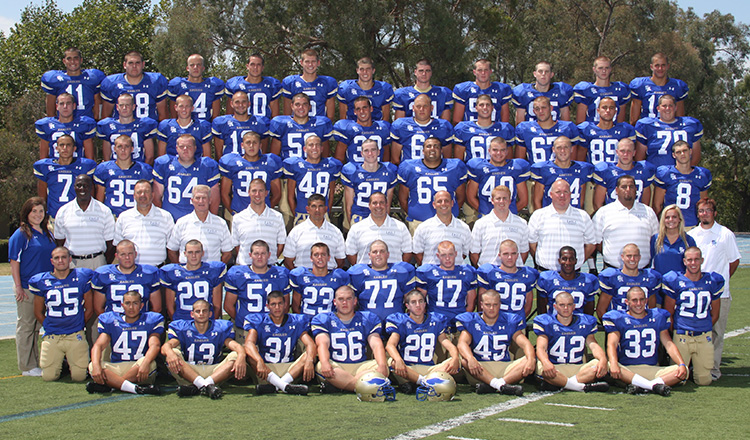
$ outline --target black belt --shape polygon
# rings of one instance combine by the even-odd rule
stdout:
[[[676,334],[684,335],[693,337],[695,336],[699,336],[703,334],[708,333],[708,331],[700,331],[680,330],[675,330]]]
[[[95,253],[81,256],[71,255],[73,259],[91,259],[104,254],[103,250],[99,252]]]

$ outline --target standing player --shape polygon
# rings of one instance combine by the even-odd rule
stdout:
[[[75,116],[76,103],[75,98],[70,94],[66,92],[57,96],[56,101],[57,117],[47,117],[40,119],[35,122],[36,135],[40,138],[39,151],[39,158],[57,157],[56,143],[62,135],[68,135],[72,137],[76,145],[73,157],[84,157],[94,160],[95,155],[92,137],[96,134],[96,122],[88,116]]]
[[[394,96],[393,87],[389,84],[383,81],[374,80],[375,68],[372,58],[364,57],[357,61],[357,70],[358,80],[346,80],[342,81],[338,88],[337,98],[339,102],[339,114],[342,119],[356,120],[358,117],[352,107],[355,99],[362,96],[369,98],[373,107],[372,118],[376,120],[390,121],[391,117],[390,113],[391,105]]]
[[[531,165],[531,176],[534,181],[533,206],[535,210],[547,206],[551,203],[551,191],[553,183],[562,179],[569,183],[571,194],[571,206],[583,209],[587,185],[592,179],[594,168],[590,163],[572,160],[572,148],[571,139],[561,135],[555,139],[552,149],[555,159],[544,162],[538,162]]]
[[[453,134],[453,128],[450,122],[432,116],[432,105],[430,97],[426,93],[416,97],[413,104],[413,117],[406,117],[395,120],[391,127],[391,144],[390,161],[397,165],[408,160],[420,159],[424,157],[423,146],[427,139],[432,138],[437,139],[442,149],[443,156],[447,158],[453,157],[453,151],[451,141]]]
[[[542,61],[536,64],[533,74],[535,83],[523,83],[513,88],[513,103],[516,108],[516,126],[524,121],[534,121],[537,117],[534,105],[536,98],[543,96],[549,98],[551,119],[555,121],[571,121],[569,106],[573,100],[573,87],[563,82],[550,82],[554,76],[551,63]]]
[[[635,142],[636,136],[634,127],[624,122],[615,122],[615,117],[618,111],[617,103],[613,98],[609,97],[598,99],[598,104],[596,108],[597,121],[584,121],[578,125],[579,137],[579,147],[576,160],[587,161],[596,167],[601,163],[616,163],[618,158],[616,154],[617,144],[624,138]],[[580,104],[578,108],[583,108]]]
[[[70,47],[64,50],[63,64],[66,70],[51,70],[44,73],[41,79],[41,88],[46,94],[46,115],[53,118],[56,113],[56,97],[64,92],[75,96],[78,104],[75,110],[76,116],[86,116],[93,119],[100,120],[99,108],[101,103],[100,90],[100,84],[105,77],[104,73],[97,69],[81,69],[82,59],[81,51],[75,47]]]
[[[699,199],[707,197],[707,192],[712,183],[712,175],[708,169],[692,165],[693,151],[685,141],[677,141],[672,148],[672,155],[676,161],[675,165],[667,165],[658,167],[655,176],[656,187],[654,191],[653,206],[655,212],[659,215],[664,206],[675,204],[681,209],[684,219],[684,227],[692,227],[698,224],[696,213],[696,205]]]
[[[191,97],[194,105],[193,112],[193,117],[196,119],[210,121],[220,114],[221,106],[221,99],[224,93],[224,83],[221,79],[214,77],[204,78],[203,74],[205,70],[204,59],[200,54],[193,54],[188,57],[186,70],[188,73],[188,77],[176,77],[169,81],[168,86],[168,96],[172,101],[176,101],[176,97],[180,95],[187,95]]]
[[[388,122],[380,120],[373,120],[372,114],[373,108],[370,98],[363,96],[355,98],[352,102],[355,119],[342,119],[336,122],[333,127],[333,137],[337,142],[334,157],[343,163],[348,163],[360,164],[364,162],[362,146],[367,140],[375,141],[379,151],[378,160],[387,162],[390,156],[390,130],[391,126]]]
[[[608,98],[612,100],[614,108],[610,121],[624,122],[626,118],[625,105],[630,101],[631,95],[629,87],[623,82],[610,80],[612,72],[611,61],[607,56],[599,56],[594,60],[592,69],[595,79],[593,83],[586,81],[580,82],[573,87],[574,97],[576,104],[576,123],[580,124],[587,121],[595,124],[599,122],[601,116],[598,110],[603,99]]]
[[[394,93],[393,107],[395,111],[395,115],[394,120],[404,117],[413,117],[413,104],[416,97],[421,94],[426,94],[431,98],[433,109],[433,118],[438,118],[451,121],[451,109],[454,103],[451,90],[447,87],[431,85],[432,71],[432,65],[430,60],[426,58],[421,58],[416,64],[413,72],[415,80],[415,86],[408,86],[397,89]]]
[[[281,84],[284,101],[284,115],[291,115],[293,111],[293,97],[298,94],[303,93],[309,97],[310,105],[307,110],[309,117],[314,118],[321,115],[333,121],[335,110],[335,98],[338,88],[337,80],[329,76],[318,75],[318,70],[321,64],[318,53],[313,49],[306,49],[301,52],[300,59],[300,64],[302,68],[302,75],[292,75],[285,77]]]
[[[476,271],[478,284],[479,297],[481,298],[485,291],[494,290],[499,294],[500,303],[499,310],[504,313],[517,314],[525,323],[526,317],[530,315],[533,301],[533,290],[536,286],[540,274],[536,269],[518,264],[518,246],[513,240],[504,240],[500,245],[498,256],[500,261],[500,266],[488,263],[480,266]]]
[[[122,134],[114,141],[114,150],[116,159],[100,163],[94,173],[94,181],[96,185],[96,198],[110,208],[116,218],[125,210],[135,207],[134,192],[135,183],[142,179],[151,182],[153,179],[153,169],[146,162],[139,162],[132,159],[133,146],[132,137]]]
[[[656,299],[661,287],[662,274],[650,268],[639,269],[641,258],[640,250],[637,245],[630,243],[623,247],[620,256],[622,263],[622,268],[608,267],[599,274],[599,284],[601,291],[596,311],[599,318],[603,319],[604,314],[609,311],[615,310],[624,312],[628,310],[627,294],[631,288],[636,287],[642,290],[647,300],[648,307],[652,309],[656,307]]]
[[[118,118],[117,110],[114,106],[119,95],[123,93],[129,93],[134,96],[136,107],[135,114],[136,118],[148,117],[159,122],[168,117],[167,96],[168,81],[162,74],[154,72],[143,72],[144,64],[142,55],[136,51],[132,51],[125,54],[123,63],[124,73],[108,75],[101,83],[102,111],[102,117],[109,117]]]
[[[189,319],[193,304],[200,299],[207,301],[211,304],[214,318],[220,318],[222,310],[222,287],[226,270],[226,265],[219,261],[202,262],[204,253],[202,243],[197,240],[190,240],[185,246],[185,254],[187,261],[186,265],[174,264],[167,264],[160,269],[160,278],[166,292],[166,308],[169,316],[172,320]]]
[[[342,164],[337,159],[329,157],[322,157],[322,139],[316,135],[312,135],[305,138],[304,149],[307,158],[297,157],[291,157],[284,160],[284,172],[287,183],[287,198],[291,211],[295,213],[294,224],[296,225],[307,219],[309,215],[305,210],[306,202],[312,194],[320,194],[325,198],[329,213],[333,204],[335,186],[341,170]]]
[[[246,77],[238,76],[229,79],[226,83],[226,94],[233,97],[236,92],[241,91],[246,93],[250,104],[245,111],[249,114],[257,117],[271,119],[279,115],[279,99],[281,95],[281,84],[278,79],[262,75],[264,68],[264,59],[260,53],[255,52],[249,56],[248,64],[246,66],[248,73]],[[227,114],[233,114],[234,110],[233,106],[228,106],[227,110]]]
[[[102,154],[103,160],[110,160],[114,151],[114,142],[122,134],[130,136],[133,142],[133,151],[132,156],[133,160],[147,163],[153,165],[155,156],[154,139],[157,134],[158,123],[149,117],[138,118],[134,117],[135,103],[133,96],[127,92],[119,95],[116,101],[118,112],[118,118],[107,117],[97,123],[97,135],[102,141]]]
[[[195,118],[193,112],[193,105],[192,98],[188,95],[180,95],[175,98],[175,104],[174,108],[176,118],[162,120],[159,124],[157,136],[158,136],[158,157],[167,154],[173,156],[177,155],[176,146],[177,139],[184,134],[192,135],[196,141],[196,145],[201,145],[200,149],[196,150],[196,158],[205,157],[211,157],[211,124],[209,121]]]
[[[338,288],[349,284],[350,279],[348,274],[342,268],[329,269],[330,251],[326,243],[319,242],[312,245],[310,252],[310,258],[312,262],[311,267],[295,267],[289,274],[289,281],[293,291],[292,312],[313,316],[323,313],[332,311],[334,294]]]
[[[350,162],[343,166],[341,172],[341,181],[344,186],[344,207],[347,218],[351,224],[358,222],[371,214],[369,199],[376,193],[384,194],[386,199],[386,213],[389,213],[397,178],[397,166],[387,162],[382,162],[378,159],[380,151],[376,140],[369,138],[361,143],[362,156],[364,161],[362,163]]]
[[[559,251],[558,263],[561,270],[549,270],[541,272],[537,284],[537,311],[538,315],[552,314],[552,306],[556,304],[558,296],[563,293],[569,293],[574,302],[575,312],[579,314],[593,315],[596,296],[599,290],[599,281],[595,275],[576,271],[577,258],[575,249],[570,246],[563,246]]]
[[[44,330],[42,340],[39,366],[42,370],[43,381],[53,381],[60,377],[64,359],[67,358],[72,380],[80,383],[86,379],[86,367],[89,361],[89,355],[85,332],[85,324],[94,314],[90,281],[94,272],[85,268],[70,269],[71,255],[66,247],[58,246],[50,253],[53,271],[36,274],[29,279],[29,290],[34,295],[34,315]]]
[[[500,252],[500,244],[506,240],[512,240],[517,246],[516,252],[519,252],[518,265],[523,265],[529,253],[529,233],[526,221],[510,211],[509,206],[511,202],[511,191],[508,187],[501,185],[492,189],[492,196],[493,210],[487,215],[476,221],[472,233],[472,238],[469,256],[471,263],[476,267],[488,263],[497,264],[497,258]]]
[[[669,154],[675,143],[682,141],[688,143],[693,151],[693,156],[690,163],[694,166],[700,163],[701,153],[701,147],[700,140],[703,135],[703,126],[697,119],[690,117],[676,116],[676,106],[674,97],[670,95],[664,95],[659,99],[658,116],[639,120],[635,126],[637,138],[636,153],[636,160],[646,160],[656,166],[672,165],[676,162]]]
[[[536,351],[537,359],[536,375],[541,379],[541,390],[548,391],[563,388],[567,390],[589,392],[607,392],[610,386],[605,382],[595,382],[597,378],[602,378],[608,371],[607,355],[596,341],[597,321],[593,316],[578,313],[574,313],[576,308],[573,297],[569,292],[560,292],[554,305],[556,314],[539,314],[534,320],[533,330],[537,335]],[[595,359],[583,364],[584,350],[587,346]]]
[[[323,157],[330,157],[328,141],[333,131],[330,119],[324,116],[309,116],[311,101],[309,96],[303,93],[298,93],[291,97],[291,116],[277,116],[270,122],[269,134],[272,138],[270,152],[279,156],[283,159],[295,157],[305,157],[303,150],[304,143],[309,136],[316,135],[324,142]]]
[[[475,99],[475,103],[477,117],[472,121],[463,121],[458,123],[454,130],[454,151],[453,156],[468,161],[472,159],[489,159],[488,151],[491,141],[497,138],[501,138],[512,147],[515,143],[515,131],[512,125],[506,122],[497,121],[491,118],[494,111],[492,98],[488,95],[482,94]]]
[[[676,115],[685,116],[684,101],[687,97],[689,89],[687,84],[681,80],[668,77],[668,71],[670,66],[667,56],[662,53],[656,53],[651,58],[650,68],[652,72],[651,77],[638,77],[632,80],[629,85],[632,95],[632,99],[630,111],[630,123],[634,125],[639,119],[648,118],[656,118],[660,112],[657,107],[659,98],[666,94],[676,97]]]
[[[93,298],[93,306],[97,315],[111,311],[123,313],[123,297],[126,292],[132,291],[139,292],[144,311],[153,311],[158,313],[162,312],[162,301],[160,289],[160,275],[157,267],[146,264],[136,264],[136,258],[137,254],[135,244],[129,240],[121,240],[116,247],[116,257],[119,264],[111,264],[99,267],[95,272],[91,282],[94,291]]]
[[[280,158],[273,153],[265,154],[261,153],[261,135],[252,131],[246,131],[242,137],[241,150],[244,154],[236,154],[232,153],[223,155],[219,161],[219,170],[222,176],[220,189],[222,203],[225,208],[230,207],[233,215],[246,209],[251,203],[250,185],[253,180],[259,179],[263,181],[266,188],[266,192],[269,196],[263,201],[270,206],[276,206],[282,196],[281,191],[282,163]]]
[[[267,139],[270,119],[249,114],[248,109],[250,104],[247,93],[243,91],[239,91],[232,94],[229,105],[235,113],[215,117],[212,123],[212,130],[217,159],[227,154],[236,154],[241,156],[245,153],[243,143],[245,135],[251,132],[256,133],[259,137],[260,146],[263,151],[268,151],[268,143]]]
[[[93,381],[88,383],[86,388],[89,393],[102,392],[110,392],[112,388],[134,394],[161,394],[160,386],[154,384],[156,368],[155,360],[160,351],[160,337],[164,331],[164,318],[159,313],[143,311],[140,295],[137,291],[128,291],[123,296],[123,312],[110,311],[100,315],[98,325],[99,335],[91,350],[91,362],[88,369]],[[111,359],[107,361],[101,358],[105,349],[111,349]]]
[[[596,184],[593,199],[593,207],[595,211],[607,204],[617,200],[616,188],[618,179],[623,175],[630,175],[635,179],[636,189],[636,200],[648,205],[651,198],[651,185],[654,179],[655,167],[646,161],[634,162],[635,146],[632,140],[625,138],[618,141],[616,151],[617,159],[616,163],[601,162],[595,166],[593,178]]]
[[[530,165],[525,159],[515,159],[507,157],[513,152],[509,150],[507,142],[501,137],[493,137],[488,146],[488,155],[487,159],[475,158],[467,161],[468,179],[466,193],[466,203],[477,211],[479,219],[490,213],[494,207],[493,196],[494,190],[499,186],[505,186],[510,192],[508,200],[510,212],[517,214],[519,210],[526,208],[528,201],[528,189],[526,183],[530,176]]]
[[[476,81],[467,81],[456,85],[453,90],[454,107],[453,118],[453,124],[455,125],[462,121],[476,121],[478,116],[477,99],[479,95],[485,94],[490,96],[492,100],[492,111],[491,120],[496,121],[509,122],[510,117],[509,104],[512,97],[512,88],[506,84],[491,81],[492,71],[490,62],[486,59],[479,59],[474,64],[473,73]]]
[[[551,115],[551,102],[545,95],[534,99],[532,104],[536,116],[534,120],[521,122],[516,125],[516,137],[515,158],[526,159],[530,164],[544,162],[552,159],[552,145],[558,136],[566,136],[574,145],[579,139],[578,129],[574,123],[564,120],[554,120]],[[576,151],[572,157],[577,157]]]

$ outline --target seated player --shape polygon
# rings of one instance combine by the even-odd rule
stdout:
[[[458,351],[454,344],[447,338],[446,333],[449,323],[445,316],[438,313],[430,313],[426,311],[427,305],[424,293],[417,290],[412,290],[404,296],[403,301],[408,313],[397,312],[388,316],[386,324],[386,331],[388,335],[386,350],[391,358],[388,363],[399,382],[404,393],[414,393],[417,385],[425,386],[425,376],[436,371],[445,372],[452,375],[457,374],[460,368],[460,359]],[[435,349],[438,342],[449,353],[449,357],[441,363],[436,365],[434,359]]]
[[[316,344],[319,361],[315,367],[321,381],[321,392],[328,393],[343,390],[353,392],[359,378],[369,372],[374,371],[386,377],[389,373],[385,350],[380,334],[382,324],[375,314],[365,311],[357,311],[357,300],[354,292],[350,286],[342,286],[336,290],[334,300],[336,311],[318,314],[312,320],[311,327]],[[372,350],[373,360],[368,360],[367,355],[368,347]]]
[[[233,376],[239,380],[244,378],[246,371],[245,349],[234,340],[233,324],[228,320],[212,319],[209,303],[203,299],[193,303],[190,320],[176,320],[169,323],[168,339],[161,349],[170,372],[178,383],[178,396],[183,397],[193,396],[201,393],[213,399],[220,399],[224,392],[218,385]],[[222,350],[225,346],[232,352],[222,359]]]
[[[635,285],[627,291],[626,302],[627,310],[609,310],[601,320],[607,333],[607,350],[610,374],[613,378],[627,384],[626,393],[633,394],[651,391],[656,394],[667,396],[671,393],[671,387],[686,380],[688,372],[685,364],[669,333],[671,317],[665,309],[647,307],[647,296],[643,289]],[[675,365],[663,368],[657,364],[659,344],[663,345]]]
[[[63,360],[67,358],[72,380],[80,383],[86,379],[86,366],[89,360],[88,346],[85,335],[85,325],[94,313],[90,281],[94,274],[90,269],[82,268],[70,269],[71,255],[67,248],[59,246],[51,251],[51,261],[54,271],[35,274],[29,280],[29,290],[34,295],[34,314],[44,330],[41,346],[40,361],[39,365],[42,370],[42,377],[45,382],[59,379],[62,370]]]
[[[627,311],[626,293],[633,287],[637,286],[645,292],[649,308],[655,308],[657,297],[660,290],[662,277],[660,273],[650,268],[638,269],[641,256],[638,246],[632,243],[623,246],[620,256],[623,265],[620,269],[608,268],[602,271],[599,276],[599,283],[601,291],[596,310],[600,320],[606,312],[612,310]]]
[[[317,350],[314,342],[309,333],[310,327],[309,316],[288,313],[288,305],[283,293],[275,289],[267,295],[267,313],[248,314],[244,324],[247,335],[244,345],[251,365],[255,372],[259,382],[256,388],[257,394],[269,394],[278,391],[289,394],[307,395],[308,386],[292,383],[301,377],[305,382],[314,378],[314,362]],[[305,352],[295,360],[294,351],[299,341],[305,346]]]
[[[599,284],[596,275],[576,271],[577,258],[575,249],[570,246],[563,246],[559,252],[558,263],[560,267],[559,271],[550,270],[541,272],[537,285],[537,308],[538,314],[552,313],[552,306],[556,301],[557,296],[564,291],[571,294],[575,301],[576,313],[594,314],[594,306]]]
[[[293,290],[292,305],[292,312],[313,316],[326,312],[331,312],[333,308],[334,293],[340,287],[349,284],[349,276],[345,270],[337,268],[329,269],[330,251],[327,244],[319,242],[312,245],[310,252],[312,263],[311,267],[297,267],[289,273],[290,284]]]
[[[555,299],[554,308],[557,314],[539,314],[534,320],[533,330],[537,335],[536,355],[537,359],[536,373],[541,382],[540,387],[542,391],[550,391],[562,389],[589,392],[607,392],[610,386],[605,382],[596,382],[597,378],[602,378],[608,371],[606,354],[596,341],[594,334],[597,330],[597,320],[592,316],[575,312],[575,304],[573,296],[568,292],[560,292]],[[587,346],[595,358],[584,365],[583,361],[584,351]]]
[[[120,313],[112,311],[100,315],[98,326],[99,335],[91,350],[91,362],[88,369],[93,381],[88,383],[86,388],[89,393],[99,392],[103,393],[110,392],[113,388],[133,394],[161,394],[160,386],[154,384],[156,368],[156,358],[160,351],[160,336],[164,331],[164,319],[162,315],[154,312],[144,312],[140,293],[136,291],[128,291],[123,296],[122,305],[124,312]],[[102,354],[108,346],[111,350],[111,361],[102,360]]]
[[[478,394],[497,393],[520,396],[524,393],[522,387],[515,384],[535,371],[536,359],[534,348],[525,335],[525,318],[518,314],[502,312],[500,294],[494,290],[486,290],[479,296],[479,302],[482,313],[468,312],[459,314],[456,319],[459,332],[458,347],[462,364],[467,373],[467,380],[475,387]],[[522,348],[524,355],[511,362],[510,352],[511,342]]]

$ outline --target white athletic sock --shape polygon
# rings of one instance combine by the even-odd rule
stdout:
[[[285,387],[286,387],[287,383],[285,382],[274,373],[270,372],[267,378],[267,381],[275,386],[280,391],[284,391]]]
[[[635,374],[632,380],[632,384],[637,386],[648,390],[652,390],[653,388],[653,383],[642,376],[637,374]]]
[[[417,384],[420,385],[424,385],[425,377],[423,375],[419,375],[419,376],[417,380]]]
[[[122,384],[120,388],[121,391],[130,393],[135,394],[136,394],[135,384],[127,380],[125,380]]]
[[[650,382],[652,386],[658,384],[665,384],[664,380],[660,377],[657,377],[657,378],[651,381]]]
[[[294,379],[289,373],[285,373],[285,374],[282,378],[281,376],[281,380],[288,384],[292,383],[294,380]]]
[[[210,375],[208,378],[204,379],[204,382],[206,386],[210,385],[214,385],[215,383],[212,377]]]
[[[206,380],[200,376],[197,376],[193,383],[196,387],[200,389],[207,385]]]
[[[573,391],[584,391],[584,384],[579,383],[576,377],[574,376],[570,378],[569,377],[566,384],[563,389],[565,389]]]
[[[490,383],[490,387],[491,386],[499,391],[500,390],[502,386],[506,384],[506,381],[502,378],[493,378]]]

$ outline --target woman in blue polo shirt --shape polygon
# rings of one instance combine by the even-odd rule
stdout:
[[[695,240],[690,236],[685,233],[684,220],[681,210],[678,206],[673,204],[664,208],[661,214],[659,232],[651,237],[650,246],[652,258],[652,268],[663,275],[671,271],[675,271],[681,273],[685,273],[685,266],[683,262],[683,255],[685,250],[691,246],[695,246]],[[656,300],[660,305],[663,301],[663,296],[661,292],[659,292]]]

